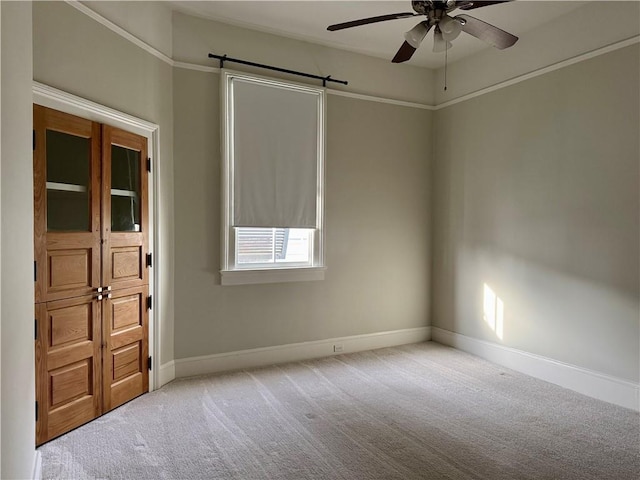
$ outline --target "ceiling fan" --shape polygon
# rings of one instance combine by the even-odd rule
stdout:
[[[431,29],[434,28],[434,52],[445,51],[452,46],[451,42],[462,32],[469,34],[499,49],[505,49],[516,43],[518,37],[474,17],[464,14],[452,17],[448,14],[456,9],[469,10],[506,2],[512,0],[486,1],[442,0],[427,0],[425,1],[411,1],[412,7],[415,12],[403,12],[372,17],[331,25],[326,30],[334,31],[374,23],[417,16],[427,16],[426,20],[421,21],[410,30],[405,33],[405,40],[392,60],[393,63],[400,63],[409,60]]]

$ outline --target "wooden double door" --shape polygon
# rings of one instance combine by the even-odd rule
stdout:
[[[148,372],[151,365],[148,355],[148,310],[151,306],[149,292],[147,139],[122,130],[40,106],[34,104],[34,196],[36,397],[36,444],[41,444],[95,418],[148,391]]]

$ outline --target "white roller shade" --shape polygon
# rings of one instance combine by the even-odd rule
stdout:
[[[318,126],[321,95],[319,91],[300,89],[284,88],[275,84],[233,77],[230,102],[233,119],[232,125],[233,211],[233,227],[271,227],[316,228],[316,218],[318,155]]]

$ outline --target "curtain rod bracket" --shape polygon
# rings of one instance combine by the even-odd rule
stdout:
[[[339,80],[331,78],[331,74],[325,77],[320,76],[273,66],[232,58],[226,55],[218,55],[210,53],[209,52],[208,57],[218,59],[220,63],[220,69],[224,68],[224,61],[231,62],[280,72],[321,80],[323,87],[326,87],[327,82],[339,83],[344,85],[348,85],[348,81]]]

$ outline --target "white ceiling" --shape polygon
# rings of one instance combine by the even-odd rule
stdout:
[[[417,23],[422,17],[394,20],[331,32],[326,30],[327,25],[373,16],[402,12],[412,12],[411,2],[407,0],[383,1],[338,1],[316,0],[294,1],[237,1],[176,1],[170,2],[174,10],[243,27],[365,54],[390,60],[404,40],[403,34]],[[462,13],[467,13],[520,37],[525,36],[527,31],[580,7],[586,3],[581,1],[561,1],[519,0],[512,2],[484,7],[468,12],[456,11]],[[448,61],[453,62],[489,47],[484,42],[463,33],[454,42],[448,53]],[[430,33],[408,64],[432,68],[441,67],[444,63],[444,53],[432,53],[433,34]]]

